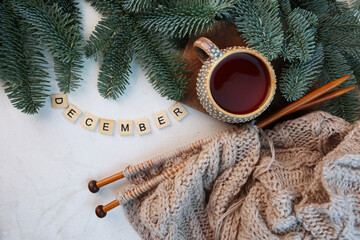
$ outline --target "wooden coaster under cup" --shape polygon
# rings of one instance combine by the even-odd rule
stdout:
[[[184,58],[188,64],[186,70],[189,70],[186,74],[189,80],[187,92],[184,97],[180,102],[198,111],[206,113],[206,111],[201,104],[196,93],[196,84],[199,71],[202,67],[202,63],[193,49],[193,44],[198,38],[202,36],[210,39],[221,49],[234,46],[247,46],[236,29],[235,24],[222,20],[214,24],[213,29],[193,38],[190,38],[183,53]],[[272,102],[267,109],[259,118],[263,119],[273,114],[273,113],[289,104],[281,95],[279,88],[279,81],[277,81],[276,93]],[[281,74],[282,67],[286,64],[280,58],[271,62],[277,77],[278,79]],[[282,119],[283,120],[291,119],[299,116],[305,113],[319,108],[315,106],[287,116]],[[320,86],[315,86],[312,90],[317,88]]]

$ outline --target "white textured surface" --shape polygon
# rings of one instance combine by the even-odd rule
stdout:
[[[98,219],[93,211],[98,204],[105,204],[115,199],[116,191],[125,187],[126,179],[102,188],[98,194],[91,194],[86,187],[90,179],[101,179],[117,172],[129,165],[141,162],[160,154],[213,134],[229,126],[188,107],[189,115],[180,122],[169,116],[172,125],[159,130],[151,120],[152,133],[144,136],[119,136],[116,131],[113,137],[89,131],[81,127],[78,119],[74,125],[61,116],[63,109],[51,109],[50,97],[39,115],[28,116],[13,108],[1,87],[0,92],[0,208],[0,239],[89,239],[140,239],[127,220],[121,207],[114,209],[103,219]],[[134,62],[130,85],[125,95],[116,101],[103,100],[98,94],[96,85],[99,65],[92,60],[86,60],[83,72],[84,83],[76,92],[69,95],[69,102],[74,104],[84,111],[88,111],[98,116],[113,119],[135,119],[145,117],[151,119],[154,112],[168,109],[174,102],[160,97],[146,80],[140,68]],[[100,17],[84,0],[80,5],[83,15],[84,35],[87,40]],[[52,85],[52,93],[58,93],[58,88],[53,80]]]

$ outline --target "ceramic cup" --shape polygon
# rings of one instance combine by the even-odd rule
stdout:
[[[245,47],[236,46],[223,49],[219,49],[215,44],[205,37],[202,37],[195,41],[193,46],[199,58],[203,63],[197,79],[197,93],[200,101],[204,108],[211,116],[223,121],[231,123],[239,123],[248,121],[253,119],[260,115],[270,104],[274,97],[276,86],[276,79],[274,71],[271,65],[264,56],[255,50]]]

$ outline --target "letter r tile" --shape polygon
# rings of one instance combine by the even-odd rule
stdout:
[[[170,107],[169,111],[174,118],[178,121],[181,121],[188,113],[186,109],[178,102],[174,104],[174,105]]]

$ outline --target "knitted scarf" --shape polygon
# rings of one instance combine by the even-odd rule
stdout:
[[[181,154],[150,170],[137,174],[130,179],[132,183],[137,185],[159,175],[164,170],[186,160],[186,166],[172,178],[162,182],[153,190],[140,197],[125,204],[124,208],[131,223],[138,233],[145,239],[302,239],[360,239],[360,121],[352,125],[341,119],[324,112],[314,112],[300,118],[279,124],[273,129],[260,133],[253,124],[244,124],[234,131],[228,131],[215,136],[210,142],[195,150]]]

